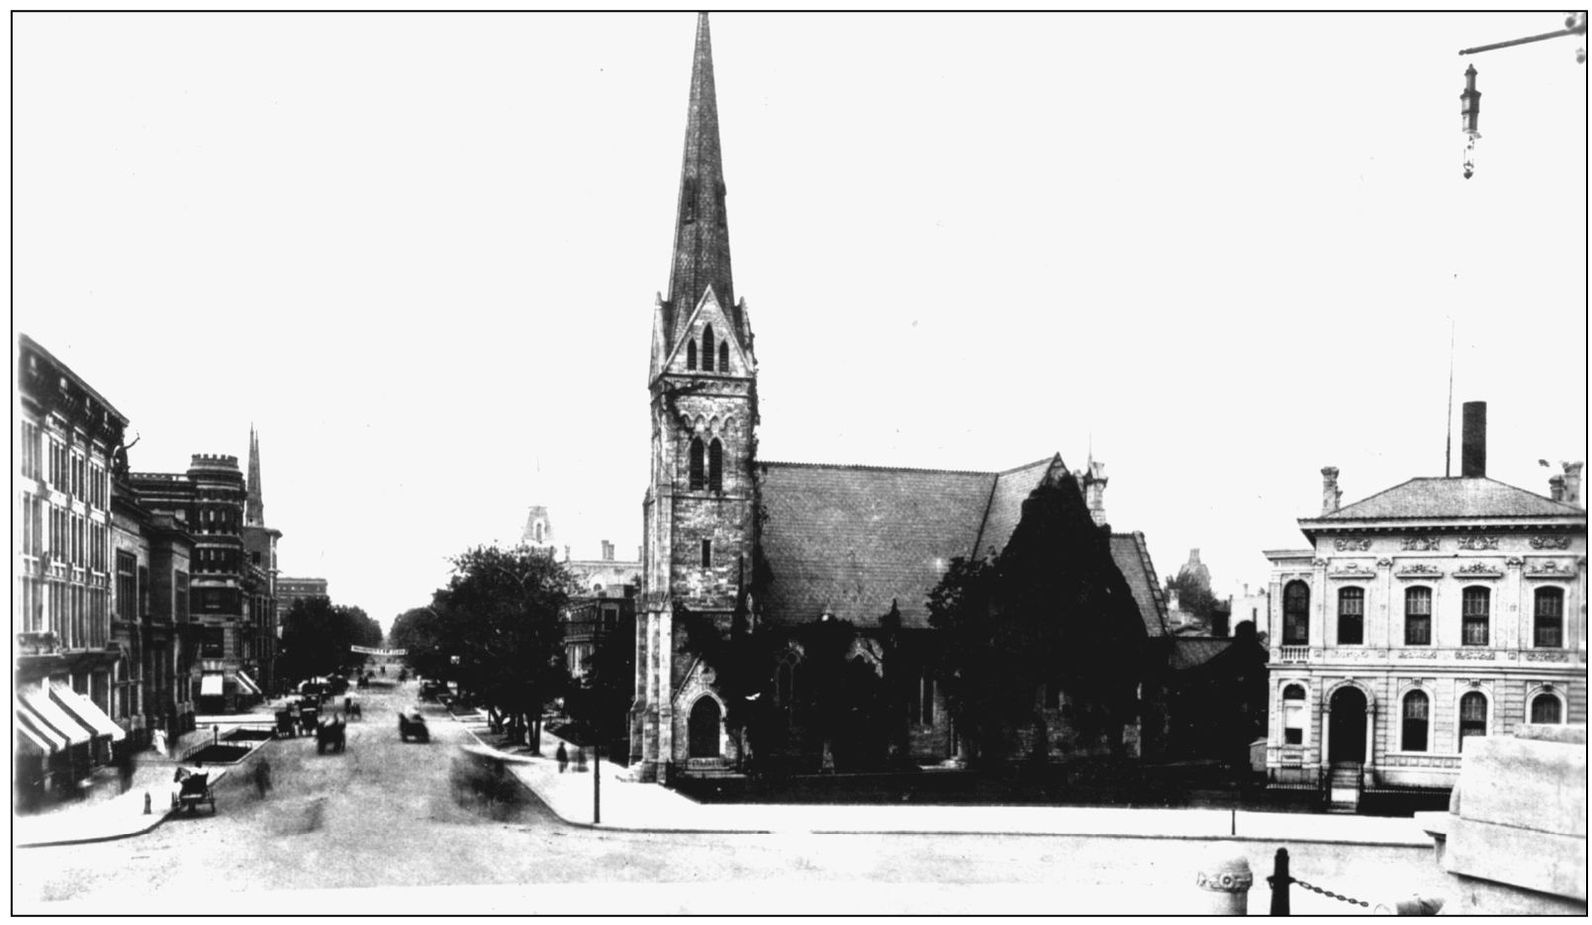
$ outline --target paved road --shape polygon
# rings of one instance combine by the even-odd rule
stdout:
[[[1201,911],[1205,896],[1193,887],[1194,872],[1213,855],[1248,854],[1258,876],[1251,911],[1265,912],[1264,874],[1273,846],[1152,839],[1018,836],[710,835],[605,832],[564,825],[533,800],[503,819],[460,804],[449,781],[449,762],[468,734],[446,715],[430,709],[431,744],[400,744],[394,710],[413,699],[414,685],[364,695],[364,722],[350,724],[347,753],[317,756],[312,739],[286,740],[265,745],[277,789],[260,801],[242,773],[218,787],[218,815],[175,819],[141,838],[91,845],[14,852],[13,901],[16,912],[610,912],[977,912],[986,911],[1187,913]],[[1294,875],[1373,901],[1438,890],[1441,882],[1428,853],[1413,849],[1302,845],[1293,850]],[[1294,912],[1348,913],[1369,911],[1296,890]]]

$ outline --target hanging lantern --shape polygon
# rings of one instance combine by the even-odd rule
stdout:
[[[1470,179],[1474,172],[1474,160],[1475,142],[1480,139],[1479,126],[1480,93],[1475,86],[1477,74],[1476,68],[1472,65],[1465,71],[1466,87],[1461,94],[1462,131],[1466,138],[1463,166],[1463,174],[1465,178]]]

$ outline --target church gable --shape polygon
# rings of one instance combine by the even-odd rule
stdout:
[[[680,327],[677,339],[665,360],[655,366],[654,377],[660,370],[677,375],[693,375],[706,374],[751,377],[755,372],[755,364],[734,333],[736,329],[728,314],[720,304],[716,293],[710,285],[691,314]],[[658,350],[662,344],[655,338],[654,349]]]

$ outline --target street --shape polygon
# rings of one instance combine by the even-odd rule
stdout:
[[[1193,886],[1196,871],[1210,858],[1244,854],[1256,873],[1250,911],[1265,912],[1270,858],[1277,845],[1199,840],[992,835],[653,834],[595,830],[563,823],[527,793],[524,807],[503,819],[457,804],[448,771],[456,746],[472,740],[461,724],[429,704],[430,744],[399,742],[395,709],[414,700],[415,684],[360,693],[365,719],[349,724],[347,753],[316,755],[313,737],[275,741],[262,752],[271,765],[275,790],[261,801],[243,771],[217,785],[217,815],[173,818],[147,835],[121,841],[14,851],[13,911],[154,913],[543,911],[548,912],[983,912],[987,911],[1188,913],[1204,911],[1208,897]],[[1439,879],[1430,851],[1409,848],[1291,844],[1294,876],[1374,903],[1437,890]],[[1348,914],[1370,910],[1294,889],[1293,911]]]

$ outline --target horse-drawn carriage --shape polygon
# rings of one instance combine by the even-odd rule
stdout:
[[[297,736],[298,732],[297,720],[290,710],[278,710],[275,714],[275,733],[277,738],[292,738]]]
[[[208,804],[213,815],[216,811],[216,803],[209,781],[209,773],[193,772],[180,768],[175,779],[180,785],[179,791],[172,795],[172,806],[195,814],[201,804]]]
[[[346,734],[345,723],[339,719],[334,721],[316,726],[317,754],[323,754],[329,749],[337,753],[345,752],[346,745]]]
[[[423,743],[429,742],[429,731],[425,719],[418,709],[408,711],[399,710],[399,723],[400,739],[405,742],[412,740]]]

